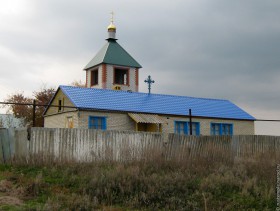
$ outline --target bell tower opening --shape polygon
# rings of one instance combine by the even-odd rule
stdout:
[[[92,70],[90,74],[91,74],[91,79],[90,83],[91,87],[97,85],[98,85],[98,72],[99,72],[97,68],[96,70]]]
[[[129,69],[125,69],[115,68],[114,71],[114,84],[123,85],[129,85]]]

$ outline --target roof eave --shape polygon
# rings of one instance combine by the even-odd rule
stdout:
[[[137,66],[132,66],[121,64],[116,64],[110,63],[102,62],[100,63],[99,63],[95,65],[88,67],[87,66],[82,70],[86,71],[90,69],[94,68],[102,64],[106,64],[110,65],[121,66],[134,68],[138,68],[139,69],[143,67],[141,65]]]
[[[100,64],[104,64],[101,62],[100,63],[87,67],[87,66],[82,70],[86,71],[90,69],[94,68],[100,65]]]
[[[49,102],[46,108],[45,109],[44,113],[43,111],[43,116],[45,116],[45,115],[53,101],[54,101],[55,97],[60,89],[60,88],[59,86],[57,90]]]
[[[148,114],[161,115],[172,116],[185,117],[189,117],[189,115],[187,113],[186,115],[180,114],[174,114],[162,113],[144,112],[135,111],[125,110],[120,110],[104,109],[92,108],[80,107],[76,107],[81,111],[93,111],[91,110],[106,112],[124,113],[139,113]],[[204,116],[192,115],[192,118],[196,118],[211,119],[231,120],[242,121],[256,121],[255,117],[254,119],[237,118],[223,117],[214,117]]]

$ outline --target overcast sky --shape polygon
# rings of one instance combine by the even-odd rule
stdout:
[[[222,99],[228,99],[258,119],[280,119],[280,0],[236,0],[232,1],[218,0],[143,0],[139,1],[129,0],[78,0],[48,0],[44,1],[32,0],[10,0],[1,2],[0,13],[0,101],[4,101],[7,96],[16,92],[24,92],[27,96],[44,85],[55,87],[69,84],[75,80],[85,81],[85,73],[83,69],[86,65],[106,42],[107,34],[107,27],[110,21],[110,12],[114,10],[118,41],[143,67],[140,71],[140,92],[147,92],[147,86],[143,81],[149,74],[156,82],[152,87],[152,93],[158,93]],[[280,123],[264,123],[256,122],[256,134],[272,134],[280,135]]]

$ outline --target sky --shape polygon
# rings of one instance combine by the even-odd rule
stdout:
[[[140,1],[130,0],[82,0],[78,1],[70,0],[49,0],[45,1],[31,0],[10,0],[1,2],[0,13],[0,101],[4,101],[9,95],[20,92],[31,97],[33,92],[44,86],[56,88],[60,85],[68,85],[77,80],[85,81],[85,73],[83,69],[107,41],[107,27],[110,22],[110,12],[114,11],[118,42],[123,47],[144,67],[140,71],[140,92],[147,92],[147,85],[143,82],[149,74],[156,81],[152,86],[152,92],[166,94],[208,98],[227,99],[239,106],[257,119],[280,119],[280,0],[236,0],[232,1],[218,0],[156,0],[152,1],[144,0]],[[256,122],[255,126],[256,134],[265,135],[280,135],[280,122]]]

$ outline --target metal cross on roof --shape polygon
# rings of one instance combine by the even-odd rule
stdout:
[[[153,83],[155,83],[154,79],[153,81],[152,79],[150,75],[149,74],[148,78],[143,82],[148,83],[148,87],[149,93],[150,95],[151,85]]]

